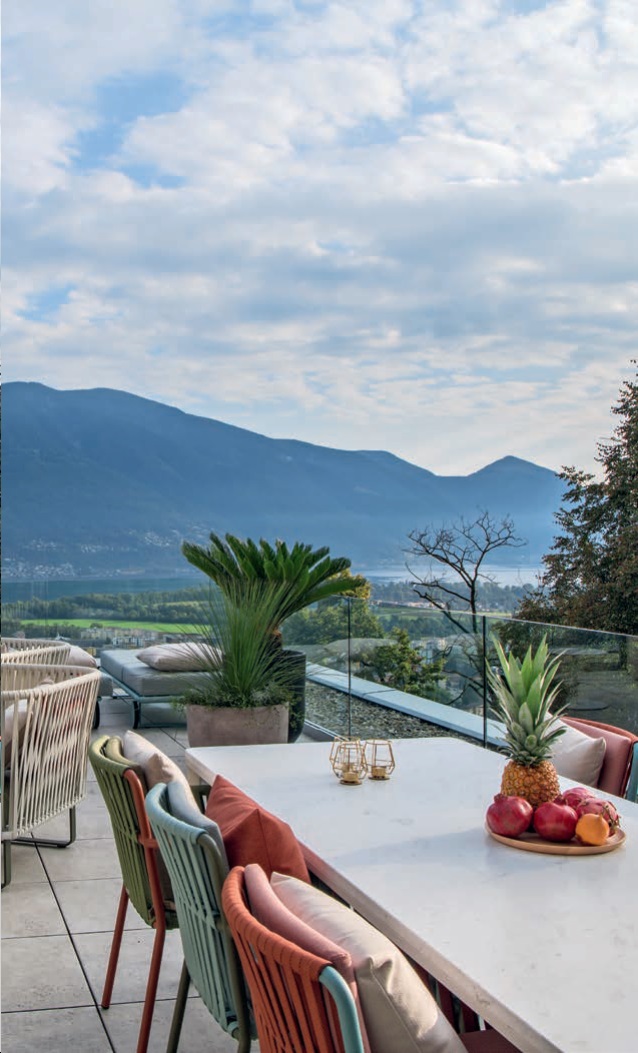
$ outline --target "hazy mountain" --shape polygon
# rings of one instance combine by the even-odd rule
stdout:
[[[516,554],[533,563],[549,547],[553,534],[553,514],[560,502],[562,485],[553,472],[514,457],[505,457],[468,476],[441,477],[382,451],[341,451],[292,440],[277,440],[119,391],[106,389],[58,391],[36,383],[5,383],[2,394],[3,560],[6,573],[33,573],[36,564],[55,575],[66,563],[79,575],[128,571],[163,574],[186,569],[178,548],[182,539],[204,540],[211,530],[329,545],[334,555],[346,555],[358,566],[401,560],[409,531],[435,521],[474,517],[480,508],[499,516],[509,513],[529,546]]]

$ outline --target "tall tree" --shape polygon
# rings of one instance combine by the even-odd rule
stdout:
[[[602,467],[602,478],[573,467],[564,467],[559,476],[567,483],[562,505],[555,518],[561,531],[556,537],[549,553],[543,557],[544,570],[538,588],[523,600],[516,617],[638,635],[638,369],[635,378],[622,382],[618,402],[611,410],[620,420],[609,441],[598,443],[596,460]]]
[[[467,620],[455,618],[453,611],[470,611],[472,618],[472,632],[478,632],[478,593],[480,583],[495,581],[484,569],[485,560],[493,553],[507,547],[520,547],[526,542],[516,535],[513,521],[508,515],[497,521],[488,511],[482,511],[471,523],[462,518],[451,525],[431,526],[410,532],[409,538],[413,545],[410,553],[430,561],[430,571],[425,577],[417,578],[414,588],[418,595],[440,610],[462,631],[467,631]]]

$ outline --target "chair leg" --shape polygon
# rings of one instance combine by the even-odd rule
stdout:
[[[123,884],[121,892],[113,937],[101,1003],[102,1008],[108,1009],[110,1005],[119,955],[129,898],[125,887]]]
[[[49,847],[65,848],[75,842],[77,834],[76,809],[74,806],[69,809],[69,837],[67,840],[51,839],[34,837],[24,838],[16,838],[15,844],[25,844]]]
[[[136,1053],[146,1053],[149,1039],[163,952],[166,929],[164,924],[158,924],[154,941],[150,967]]]
[[[2,842],[2,861],[4,877],[2,883],[2,887],[3,889],[9,885],[12,877],[11,858],[11,840],[6,840]]]
[[[190,984],[190,976],[186,962],[184,960],[182,968],[178,990],[176,998],[167,1048],[167,1053],[177,1053],[177,1051]]]

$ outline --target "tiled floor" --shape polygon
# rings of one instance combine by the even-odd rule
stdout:
[[[2,1051],[8,1053],[135,1053],[153,934],[130,906],[112,1003],[108,1010],[101,1010],[99,1003],[121,885],[120,871],[108,817],[90,768],[87,797],[77,810],[78,840],[66,849],[14,846],[12,882],[2,893]],[[168,932],[148,1053],[163,1053],[166,1045],[182,959],[179,931]],[[215,1022],[197,996],[189,999],[178,1053],[233,1053],[238,1046]],[[186,736],[185,728],[171,723],[139,731],[176,760],[183,759]],[[116,700],[103,704],[100,733],[120,734],[132,724],[130,706]],[[63,816],[40,829],[41,836],[64,836],[68,821]]]

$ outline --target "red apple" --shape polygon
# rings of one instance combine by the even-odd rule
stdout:
[[[539,805],[534,812],[534,830],[542,837],[548,840],[559,842],[570,841],[574,835],[578,817],[575,809],[566,804],[550,801]]]

